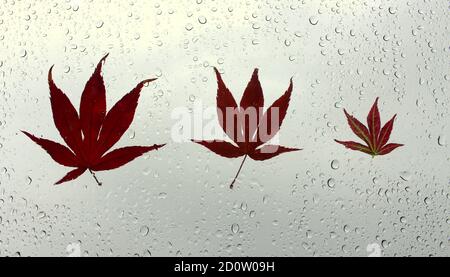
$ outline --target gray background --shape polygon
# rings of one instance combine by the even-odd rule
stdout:
[[[449,152],[449,1],[437,1],[221,1],[203,0],[179,1],[22,1],[0,0],[0,256],[65,255],[68,244],[79,243],[83,256],[185,256],[194,255],[367,256],[366,245],[378,243],[384,256],[425,255],[449,256],[450,157]],[[77,107],[83,87],[100,58],[109,51],[110,55],[103,69],[109,108],[141,79],[157,76],[159,80],[143,90],[134,122],[117,146],[168,143],[162,150],[148,154],[119,169],[98,173],[105,186],[98,188],[89,174],[58,187],[51,185],[69,170],[53,162],[45,152],[20,133],[20,129],[61,142],[52,120],[46,76],[50,66],[55,64],[54,79]],[[218,66],[224,73],[223,78],[236,97],[240,97],[254,67],[258,67],[267,105],[276,99],[287,87],[290,76],[294,76],[294,93],[281,132],[281,145],[305,149],[263,162],[247,160],[234,191],[227,188],[241,161],[222,158],[193,143],[174,143],[171,139],[171,111],[177,107],[192,107],[198,99],[206,106],[215,105],[216,81],[211,66]],[[346,124],[343,106],[362,121],[378,95],[383,124],[394,114],[398,114],[391,140],[406,145],[386,156],[374,158],[336,144],[333,139],[356,139]]]

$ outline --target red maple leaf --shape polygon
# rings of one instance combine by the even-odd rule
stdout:
[[[219,122],[222,128],[227,135],[235,144],[220,140],[214,140],[210,141],[202,140],[192,140],[219,155],[228,158],[235,158],[244,156],[237,173],[230,185],[231,190],[237,178],[247,157],[260,161],[272,158],[286,152],[301,150],[302,149],[290,148],[277,145],[263,145],[275,136],[279,130],[286,114],[288,108],[293,86],[291,78],[290,84],[286,92],[278,99],[263,113],[264,101],[263,91],[258,78],[258,69],[254,70],[252,77],[245,90],[238,106],[233,96],[224,83],[218,70],[214,68],[218,82],[217,99],[217,107]]]
[[[354,134],[355,134],[367,144],[365,145],[352,141],[344,141],[334,140],[337,142],[352,150],[360,151],[373,156],[380,155],[385,155],[391,152],[395,149],[403,145],[404,144],[388,143],[396,115],[395,115],[381,128],[380,116],[378,108],[378,99],[377,97],[368,115],[367,120],[368,128],[355,118],[347,113],[345,109],[344,110],[349,125]]]
[[[106,91],[101,73],[102,66],[108,55],[106,55],[98,64],[93,74],[86,84],[81,97],[79,115],[65,93],[57,87],[53,81],[52,74],[53,65],[49,70],[48,79],[50,91],[50,100],[55,125],[68,147],[47,139],[39,138],[25,131],[21,131],[48,152],[53,160],[64,166],[77,168],[68,173],[55,184],[60,184],[77,178],[87,170],[92,174],[98,185],[102,185],[92,171],[101,171],[114,169],[124,165],[147,152],[158,149],[165,145],[141,146],[132,146],[116,149],[106,153],[112,146],[116,144],[129,127],[134,117],[141,89],[148,83],[157,79],[149,79],[141,82],[113,106],[107,113],[106,108]]]

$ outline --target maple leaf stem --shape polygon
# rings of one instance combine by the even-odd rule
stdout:
[[[94,172],[90,169],[89,170],[89,171],[95,180],[98,185],[98,186],[102,186],[102,184],[97,178]]]
[[[247,155],[245,155],[239,168],[237,173],[232,182],[230,185],[230,189],[233,189],[234,185],[235,181],[236,183],[237,178],[239,175],[242,168],[247,157]]]

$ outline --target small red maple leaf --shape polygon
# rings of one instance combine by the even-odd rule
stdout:
[[[108,55],[106,55],[98,64],[93,74],[86,84],[81,97],[79,115],[67,96],[53,83],[52,72],[53,66],[49,69],[48,79],[50,91],[50,100],[55,125],[68,147],[47,139],[39,138],[25,131],[21,131],[48,152],[53,160],[64,166],[77,168],[68,173],[55,184],[60,184],[77,178],[87,170],[91,173],[98,185],[101,185],[93,171],[101,171],[114,169],[124,165],[147,152],[158,149],[166,145],[140,146],[130,146],[113,150],[106,153],[112,146],[116,144],[129,127],[134,117],[141,89],[148,83],[157,79],[149,79],[141,82],[113,106],[107,113],[106,108],[106,91],[101,73],[102,66]]]
[[[202,145],[218,155],[228,158],[235,158],[244,156],[238,171],[230,185],[231,190],[237,178],[247,157],[260,161],[272,158],[286,152],[301,150],[296,148],[289,148],[277,145],[263,145],[275,136],[279,130],[286,114],[288,108],[293,86],[291,78],[290,84],[286,92],[278,99],[263,113],[264,101],[263,91],[258,76],[258,69],[255,69],[238,106],[233,96],[224,83],[218,70],[214,68],[216,75],[218,84],[217,97],[217,107],[219,122],[222,128],[227,135],[235,144],[219,140],[206,141],[192,140],[194,142]]]
[[[351,129],[354,133],[366,143],[366,145],[351,141],[344,141],[334,140],[337,142],[352,150],[360,151],[373,156],[380,155],[385,155],[391,152],[395,149],[403,145],[404,144],[391,143],[387,143],[390,137],[396,115],[395,115],[381,128],[380,116],[378,108],[378,99],[377,97],[367,117],[368,128],[355,118],[347,113],[347,112],[344,108],[344,112]]]

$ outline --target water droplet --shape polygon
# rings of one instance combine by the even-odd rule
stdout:
[[[235,223],[236,224],[232,224],[231,229],[232,233],[237,234],[239,231],[239,225]]]
[[[143,256],[144,257],[151,257],[152,255],[151,251],[149,250],[145,250]]]
[[[143,236],[147,236],[149,233],[149,227],[147,226],[141,226],[141,229],[140,227],[139,233]]]
[[[198,22],[201,24],[206,24],[207,22],[207,21],[206,17],[202,16],[201,15],[198,19]]]
[[[333,188],[335,187],[336,183],[335,179],[331,178],[329,179],[328,179],[327,183],[328,187]]]
[[[397,12],[396,8],[392,7],[389,7],[388,10],[390,14],[395,14]]]
[[[344,225],[343,230],[345,233],[349,233],[350,231],[350,227],[348,225]]]
[[[412,174],[408,171],[403,171],[401,172],[400,173],[400,178],[404,180],[405,181],[409,181],[411,177]]]
[[[19,55],[22,59],[23,58],[27,56],[27,51],[25,49],[21,49],[19,53]]]
[[[249,216],[250,218],[254,218],[256,213],[255,212],[253,209],[251,212],[250,210]]]
[[[340,164],[338,160],[333,160],[331,163],[331,168],[335,170],[339,169]]]
[[[37,216],[39,219],[42,219],[46,217],[46,216],[45,212],[41,211],[40,211]]]
[[[317,17],[315,16],[311,16],[309,19],[310,24],[313,25],[317,25],[319,21]]]

